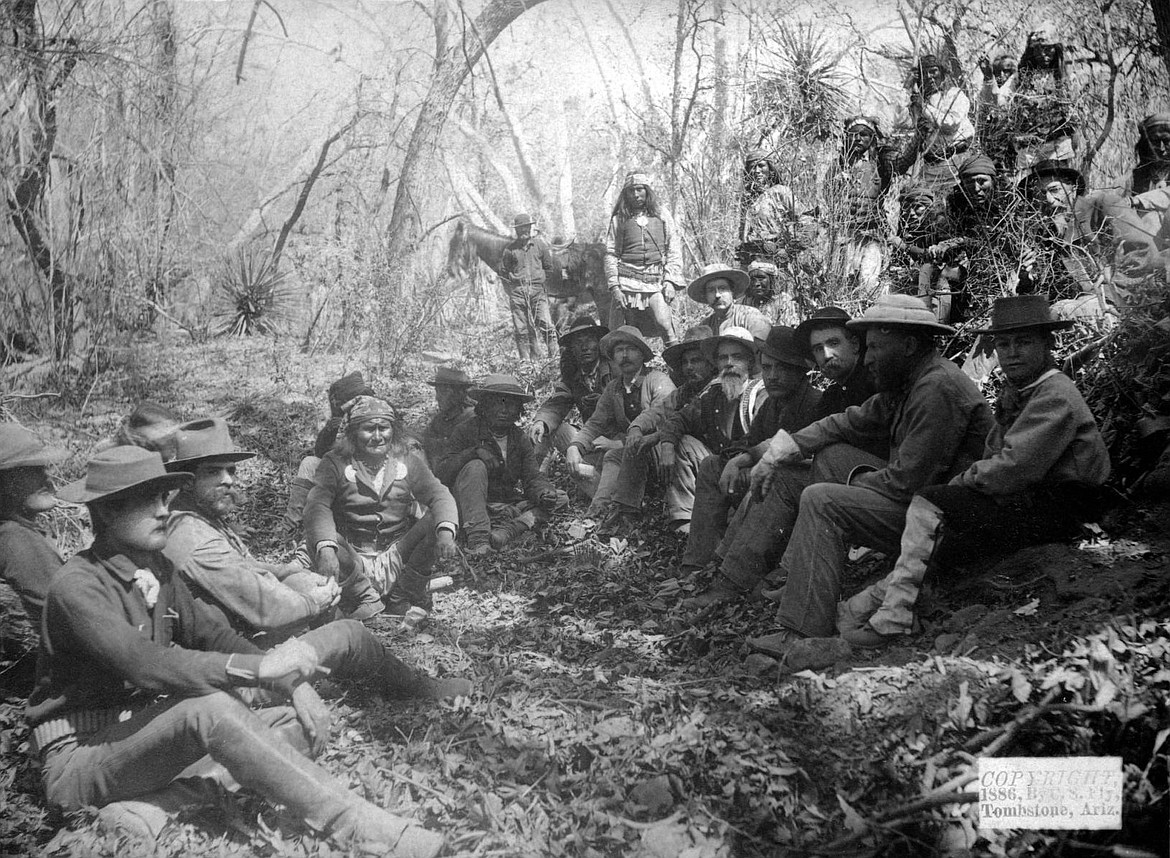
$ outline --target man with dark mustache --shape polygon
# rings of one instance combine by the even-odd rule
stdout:
[[[720,263],[706,265],[701,275],[688,285],[687,293],[691,300],[710,307],[712,312],[699,323],[718,333],[725,327],[734,326],[747,329],[756,339],[766,339],[771,324],[757,308],[736,302],[744,297],[750,282],[748,274],[742,270],[729,267]]]

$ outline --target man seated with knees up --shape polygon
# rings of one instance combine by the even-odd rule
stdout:
[[[422,434],[422,445],[428,463],[433,469],[438,458],[445,450],[448,439],[457,428],[475,419],[475,403],[468,395],[473,382],[464,370],[441,366],[435,369],[434,379],[426,383],[434,388],[435,399],[438,407],[436,412],[428,422]]]
[[[175,780],[220,772],[305,821],[314,830],[333,837],[344,849],[353,846],[407,856],[435,856],[442,847],[443,836],[365,801],[309,758],[324,749],[329,737],[329,712],[308,681],[321,672],[321,658],[311,644],[292,640],[266,653],[233,631],[219,610],[196,601],[164,555],[170,493],[192,479],[189,473],[167,473],[158,453],[121,445],[94,455],[83,479],[60,490],[61,499],[88,505],[95,532],[94,544],[68,561],[54,577],[46,599],[36,685],[27,706],[32,752],[39,757],[47,802],[65,812],[141,799],[159,802]],[[288,700],[291,705],[248,706]]]
[[[976,386],[956,365],[938,354],[933,337],[954,330],[939,323],[922,300],[912,295],[885,295],[847,326],[866,333],[866,360],[880,392],[861,405],[819,420],[797,433],[779,432],[752,474],[752,488],[757,495],[780,494],[772,526],[782,534],[782,571],[787,577],[776,620],[785,631],[747,642],[755,649],[779,657],[795,638],[832,635],[848,542],[875,545],[900,532],[910,500],[919,489],[945,481],[962,472],[983,453],[983,441],[993,421],[990,410]],[[864,450],[863,445],[888,442],[890,451],[888,462]],[[811,469],[804,461],[812,455]]]
[[[775,325],[765,342],[759,343],[760,374],[768,396],[754,416],[747,435],[716,455],[704,460],[699,467],[691,532],[681,566],[682,572],[694,572],[706,566],[725,544],[733,543],[749,535],[741,533],[751,501],[747,496],[751,469],[767,450],[770,439],[781,429],[794,432],[810,424],[817,416],[822,395],[809,382],[805,353],[796,331],[790,327]],[[714,587],[687,602],[690,608],[703,608],[739,597],[739,591],[728,587],[717,577]],[[737,506],[742,508],[730,526],[727,517]]]
[[[763,383],[757,377],[757,342],[747,329],[729,326],[717,336],[704,340],[701,347],[707,358],[717,369],[716,380],[685,405],[667,415],[659,435],[659,477],[666,488],[666,513],[676,530],[688,533],[695,499],[696,474],[702,461],[713,454],[717,455],[746,436],[753,417],[766,396]]]
[[[687,293],[691,300],[711,308],[711,313],[699,322],[718,334],[725,326],[735,326],[748,329],[756,339],[765,339],[772,323],[761,312],[753,306],[736,302],[743,298],[749,287],[749,276],[745,271],[718,263],[706,265],[701,275],[688,285]]]
[[[1110,471],[1108,453],[1093,415],[1072,381],[1054,367],[1054,331],[1074,324],[1054,319],[1044,296],[1028,295],[995,299],[990,328],[979,332],[992,336],[998,361],[1007,381],[996,402],[995,417],[982,458],[943,485],[933,485],[918,490],[911,500],[900,536],[900,552],[895,567],[887,577],[838,606],[837,623],[841,636],[857,647],[881,646],[911,633],[919,587],[942,541],[963,550],[963,557],[1071,536],[1080,523],[1096,516],[1096,498]],[[894,551],[899,542],[895,539],[882,549]]]
[[[654,429],[649,420],[655,409],[676,387],[664,372],[647,368],[646,364],[653,356],[653,350],[637,328],[623,325],[602,338],[601,349],[614,366],[616,374],[603,391],[594,413],[575,437],[567,452],[566,460],[571,472],[580,475],[586,457],[600,446],[598,439],[607,439],[600,472],[588,514],[602,520],[602,530],[609,530],[634,522],[640,514],[649,464],[657,455],[656,449],[647,454],[627,450],[624,446],[628,430],[635,426],[644,434]]]
[[[600,339],[610,331],[585,314],[573,320],[568,330],[560,336],[560,376],[551,395],[539,406],[529,429],[529,437],[535,447],[538,464],[543,462],[553,446],[564,456],[579,426],[592,415],[602,391],[613,375],[609,361],[601,356]],[[578,412],[576,422],[568,419],[574,409]]]
[[[476,419],[460,426],[448,440],[448,449],[437,461],[436,474],[453,491],[470,554],[479,555],[503,548],[510,540],[533,528],[559,505],[567,505],[569,499],[540,472],[532,442],[518,426],[524,404],[534,399],[514,376],[493,373],[471,391],[476,400]],[[516,492],[518,483],[523,494]]]

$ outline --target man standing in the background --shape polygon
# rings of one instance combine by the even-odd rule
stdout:
[[[503,249],[499,271],[508,292],[515,338],[521,360],[544,357],[555,351],[556,336],[545,288],[547,274],[553,270],[553,260],[548,244],[532,234],[532,227],[535,222],[528,213],[519,213],[512,219],[517,238]]]

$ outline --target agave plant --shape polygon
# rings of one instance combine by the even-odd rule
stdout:
[[[214,314],[223,321],[216,335],[247,336],[258,334],[276,335],[276,325],[287,316],[290,291],[286,283],[286,275],[273,260],[270,252],[252,248],[240,251],[224,260],[214,285],[223,308]]]
[[[777,20],[762,52],[760,72],[754,86],[753,112],[764,121],[765,127],[777,128],[793,136],[826,141],[835,134],[846,102],[846,95],[836,57],[825,33],[811,24],[793,25]]]

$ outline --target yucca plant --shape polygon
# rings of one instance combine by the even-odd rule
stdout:
[[[760,71],[752,95],[752,109],[764,126],[778,129],[808,140],[826,140],[836,134],[847,99],[838,63],[825,33],[810,23],[793,25],[777,20],[775,26],[763,48]]]
[[[287,274],[279,270],[269,251],[248,247],[223,260],[219,274],[215,281],[215,288],[223,308],[215,313],[216,318],[224,320],[216,331],[216,335],[249,336],[260,334],[276,335],[278,323],[286,318],[291,294],[286,282]]]

